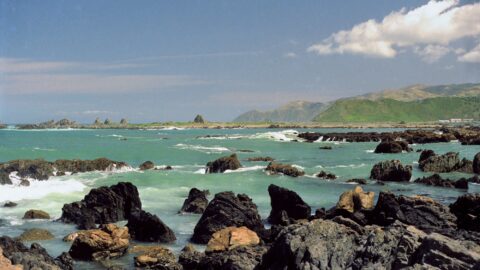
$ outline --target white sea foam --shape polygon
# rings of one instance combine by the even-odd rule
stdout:
[[[58,151],[55,149],[45,148],[35,147],[32,149],[35,151]]]
[[[231,134],[233,135],[228,135],[214,136],[210,136],[198,137],[198,139],[203,140],[230,140],[246,138],[246,136],[245,135],[235,134]]]
[[[231,152],[231,150],[225,147],[219,146],[211,146],[193,145],[185,144],[179,143],[181,144],[176,144],[175,147],[186,150],[192,150],[206,153],[210,154],[214,153]]]
[[[327,166],[318,165],[315,167],[320,168],[360,168],[368,165],[364,163],[360,163],[362,164],[353,164],[343,165]]]
[[[256,165],[256,166],[247,167],[243,167],[236,170],[227,170],[223,173],[234,173],[250,171],[260,170],[265,169],[265,166]]]
[[[271,139],[277,141],[291,141],[295,139],[298,139],[297,134],[298,136],[299,132],[295,130],[282,130],[284,131],[272,132],[258,133],[252,136],[250,136],[250,138],[257,139]]]
[[[186,130],[186,128],[177,127],[173,126],[164,126],[166,127],[161,127],[158,129],[165,130]]]
[[[372,150],[367,150],[364,152],[370,153],[374,153],[374,149],[370,149]]]
[[[206,173],[206,169],[204,168],[200,168],[202,169],[199,169],[193,173],[197,174],[205,174]]]

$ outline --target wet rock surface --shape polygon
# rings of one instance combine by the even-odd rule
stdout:
[[[232,154],[231,156],[222,157],[214,161],[210,162],[207,163],[206,168],[206,173],[222,173],[226,171],[227,170],[236,170],[243,166],[241,164],[238,159],[236,154]]]
[[[260,244],[260,239],[255,232],[251,230],[246,227],[242,226],[243,227],[228,227],[214,233],[208,243],[205,252],[218,252],[231,250],[243,246],[254,246]]]
[[[311,214],[311,209],[309,205],[303,201],[303,200],[296,192],[271,184],[268,188],[271,204],[271,211],[268,220],[271,224],[281,224],[285,225],[290,223],[290,220],[308,219]]]
[[[204,212],[208,204],[208,201],[207,196],[210,192],[208,190],[202,191],[196,188],[192,188],[189,192],[188,196],[185,200],[182,207],[181,208],[180,212],[200,214]]]
[[[174,270],[182,270],[182,266],[178,263],[175,256],[172,251],[166,248],[159,246],[135,246],[129,251],[132,253],[137,253],[138,255],[134,257],[134,262],[135,266],[144,269],[151,269]]]
[[[469,179],[463,178],[456,180],[443,179],[439,174],[435,174],[427,177],[418,178],[413,182],[433,186],[450,188],[467,189],[468,189],[468,183],[476,180],[472,179]]]
[[[321,179],[334,180],[338,177],[335,174],[324,171],[320,171],[320,172],[316,174],[316,177]]]
[[[450,205],[450,209],[453,214],[457,217],[457,221],[458,227],[464,229],[474,231],[480,231],[480,193],[469,193],[471,194],[466,194],[459,197],[457,199],[454,203]]]
[[[431,150],[424,150],[421,155],[419,161],[419,166],[422,171],[429,172],[443,173],[454,172],[458,172],[473,173],[473,166],[472,161],[465,159],[460,159],[459,153],[449,152],[445,154],[441,155],[437,155]]]
[[[303,176],[305,173],[301,170],[291,165],[287,164],[283,164],[272,162],[271,163],[270,162],[265,170],[268,172],[275,174],[281,174],[293,177]]]
[[[374,151],[374,153],[402,153],[402,151],[404,151],[409,152],[413,150],[409,147],[408,142],[402,141],[384,141],[379,144]]]
[[[27,230],[20,235],[19,238],[22,241],[34,241],[45,240],[49,240],[54,238],[53,234],[49,231],[44,229],[34,228]]]
[[[480,153],[477,153],[474,157],[472,167],[473,167],[472,169],[474,173],[479,174],[480,174]]]
[[[383,161],[376,164],[373,167],[370,174],[370,179],[374,179],[382,181],[408,182],[412,175],[412,166],[408,165],[404,165],[398,160],[386,160],[388,161]]]
[[[162,221],[157,216],[142,210],[138,210],[140,211],[133,212],[128,219],[127,226],[131,235],[133,239],[140,241],[149,242],[160,242],[167,243],[175,241],[176,239],[174,232]]]
[[[147,170],[154,169],[155,167],[154,163],[151,161],[146,161],[142,163],[139,167],[140,170]]]
[[[42,210],[38,210],[32,209],[27,211],[26,211],[23,217],[23,219],[50,219],[50,215],[46,212]]]

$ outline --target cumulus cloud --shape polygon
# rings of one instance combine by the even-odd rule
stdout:
[[[464,54],[459,57],[458,60],[462,62],[480,63],[480,44],[479,44],[471,50]]]
[[[402,49],[410,47],[426,61],[432,62],[437,60],[452,50],[448,46],[453,42],[463,38],[480,37],[480,25],[478,21],[480,14],[480,3],[460,5],[458,0],[432,1],[409,11],[405,8],[391,13],[378,22],[372,19],[354,26],[353,29],[336,32],[321,42],[308,47],[308,51],[321,55],[334,54],[359,54],[383,58],[394,58]]]

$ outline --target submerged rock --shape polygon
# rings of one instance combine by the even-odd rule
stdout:
[[[226,171],[227,170],[234,170],[238,169],[242,166],[238,159],[236,154],[232,154],[231,156],[222,157],[212,162],[208,162],[206,166],[206,173],[222,173]]]
[[[47,230],[43,229],[33,228],[27,230],[20,235],[19,238],[22,241],[34,241],[45,240],[49,240],[54,238],[53,234]]]
[[[472,162],[466,159],[460,159],[459,153],[449,152],[445,154],[441,155],[437,155],[431,150],[424,150],[421,155],[419,161],[419,166],[422,171],[429,172],[445,173],[459,171],[459,172],[472,173],[473,171],[473,167]]]
[[[251,230],[246,227],[242,226],[243,227],[228,227],[214,233],[208,243],[206,249],[205,253],[211,252],[215,252],[231,250],[243,246],[254,246],[260,244],[260,239],[255,232]]]
[[[384,141],[377,145],[377,146],[374,152],[375,153],[400,153],[403,151],[409,152],[413,150],[408,146],[408,142],[402,141]]]
[[[345,182],[350,183],[355,183],[361,185],[365,185],[367,184],[367,180],[365,179],[357,178],[353,178],[355,179],[350,179]]]
[[[208,204],[208,200],[206,196],[207,196],[209,192],[208,190],[204,191],[200,191],[200,190],[196,188],[192,188],[189,192],[189,194],[187,198],[184,202],[182,207],[180,211],[181,212],[193,213],[200,214],[204,212]]]
[[[480,193],[471,193],[459,196],[454,203],[450,205],[450,209],[453,214],[457,217],[457,221],[458,227],[463,229],[475,231],[480,231]]]
[[[318,178],[332,180],[334,180],[338,177],[335,174],[323,171],[320,171],[320,172],[316,174],[317,179]]]
[[[264,227],[258,212],[257,207],[247,195],[239,194],[237,196],[232,192],[222,192],[215,195],[214,199],[209,204],[195,227],[192,239],[193,242],[201,244],[207,244],[213,234],[214,233],[224,228],[232,226],[240,227],[244,226],[260,234],[264,231]]]
[[[382,181],[408,182],[412,175],[412,166],[408,165],[403,166],[399,160],[389,160],[376,163],[371,170],[370,179],[374,179]]]
[[[24,213],[23,219],[50,219],[50,215],[46,212],[41,210],[37,210],[31,209]]]
[[[281,224],[285,225],[290,223],[290,219],[295,220],[304,219],[308,219],[311,214],[311,209],[309,205],[305,203],[299,195],[293,191],[271,184],[268,188],[269,193],[271,202],[271,211],[268,220],[271,224]]]
[[[154,163],[151,161],[146,161],[142,163],[139,167],[140,170],[145,170],[154,169],[155,167]]]
[[[60,220],[64,222],[77,224],[80,229],[88,229],[95,228],[95,223],[100,224],[105,224],[124,220],[129,218],[133,212],[140,210],[142,206],[137,188],[133,184],[126,182],[120,182],[109,187],[101,187],[93,189],[85,196],[83,200],[64,205],[62,209],[62,215]]]
[[[287,164],[283,164],[272,162],[270,163],[269,163],[266,169],[268,172],[276,174],[282,174],[293,177],[303,176],[304,172],[301,170],[291,165]]]
[[[167,243],[175,241],[176,239],[174,232],[155,215],[149,213],[142,210],[138,210],[140,211],[133,212],[128,219],[127,226],[131,235],[133,239],[140,241],[151,242],[160,242]]]
[[[414,181],[415,183],[419,183],[432,186],[444,187],[451,188],[468,189],[468,185],[469,179],[467,179],[463,178],[455,181],[447,179],[443,179],[440,175],[436,174],[426,177],[419,178]]]

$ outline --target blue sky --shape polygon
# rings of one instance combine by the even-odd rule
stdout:
[[[325,101],[390,88],[397,88],[413,84],[442,84],[480,81],[480,6],[479,2],[438,1],[155,1],[0,1],[0,122],[34,122],[67,117],[85,123],[91,122],[97,117],[116,120],[125,117],[134,122],[177,120],[191,120],[198,112],[210,120],[230,120],[249,109],[269,109],[293,100]]]

